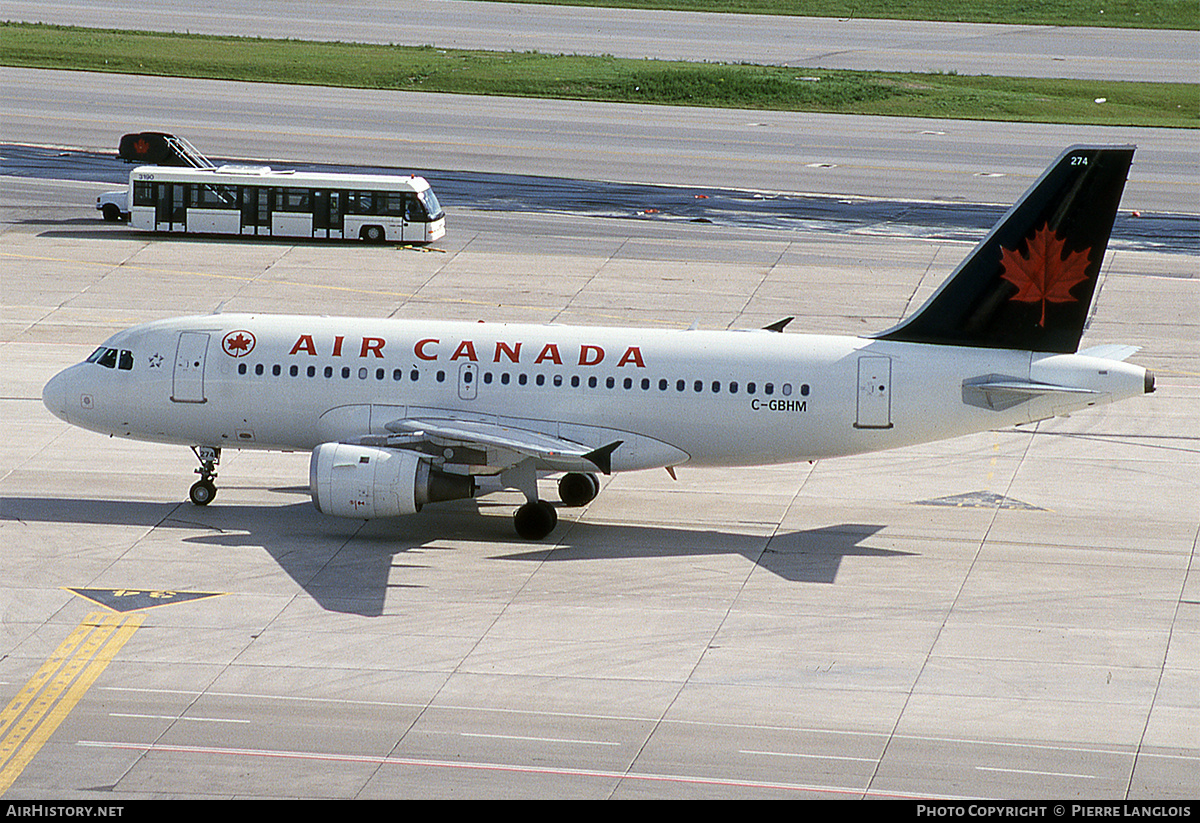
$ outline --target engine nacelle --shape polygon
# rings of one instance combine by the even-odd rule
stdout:
[[[318,511],[333,516],[366,519],[415,514],[425,503],[473,497],[476,483],[472,477],[446,473],[433,467],[428,460],[411,451],[325,442],[312,452],[310,464],[310,489],[313,502]]]

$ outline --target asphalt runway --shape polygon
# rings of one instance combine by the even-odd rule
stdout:
[[[61,424],[40,403],[41,385],[118,330],[144,320],[213,309],[748,329],[795,314],[790,331],[855,333],[886,328],[935,289],[970,244],[897,232],[762,227],[461,208],[452,213],[445,241],[426,251],[338,244],[149,237],[99,220],[90,204],[105,182],[0,176],[0,268],[3,272],[0,474],[0,685],[8,707],[0,775],[6,800],[72,798],[113,804],[138,798],[395,798],[399,797],[1192,799],[1200,794],[1200,587],[1196,556],[1200,530],[1200,294],[1196,253],[1112,248],[1086,345],[1129,342],[1159,379],[1156,393],[1055,421],[883,454],[763,469],[629,473],[612,478],[588,508],[562,511],[559,528],[543,543],[515,542],[510,529],[515,496],[499,494],[390,522],[339,521],[320,516],[307,500],[307,454],[227,453],[220,468],[218,501],[202,511],[185,502],[195,460],[187,450],[108,439]],[[13,139],[38,122],[4,73],[3,141],[110,147],[127,119],[184,111],[185,100],[156,95],[156,111],[115,110],[143,87],[56,74],[45,79],[84,96],[43,109],[54,140]],[[223,99],[232,113],[212,130],[232,156],[319,159],[342,126],[301,110],[250,117],[240,102],[256,90],[208,86],[194,121]],[[953,124],[954,146],[1010,138],[997,179],[965,173],[951,149],[941,175],[955,198],[1019,189],[1055,155],[1038,132],[997,124]],[[933,187],[934,146],[912,158],[916,129],[860,147],[829,119],[823,141],[888,168],[877,176],[889,192]],[[1150,166],[1184,172],[1130,181],[1136,198],[1162,197],[1165,213],[1194,213],[1192,150],[1183,135],[1143,134]],[[664,128],[680,132],[664,175],[673,186],[703,177],[731,150],[688,138],[672,111]],[[595,161],[551,147],[545,169],[565,179],[614,179],[603,141]],[[511,172],[512,133],[495,121],[496,133],[454,156]],[[383,129],[346,150],[378,158],[391,139]]]
[[[392,0],[382,10],[378,3],[356,0],[331,6],[270,0],[249,5],[227,2],[199,5],[181,0],[167,0],[149,5],[119,0],[10,0],[5,6],[5,19],[107,28],[397,44],[508,51],[537,51],[554,54],[608,54],[619,57],[770,64],[831,69],[851,69],[1194,83],[1200,74],[1197,33],[1184,31],[788,17],[572,7],[455,0]]]
[[[171,132],[186,137],[207,154],[276,164],[326,163],[695,188],[697,195],[716,189],[773,194],[804,194],[889,200],[1010,205],[1063,149],[1074,143],[1136,144],[1139,150],[1122,205],[1129,211],[1196,214],[1200,196],[1200,149],[1191,130],[1025,124],[624,105],[204,81],[0,68],[0,143],[62,146],[114,153],[121,133],[146,130]]]
[[[564,178],[530,177],[511,174],[413,169],[415,173],[430,180],[441,203],[452,210],[555,214],[655,221],[683,221],[746,228],[798,229],[894,235],[901,234],[933,240],[979,241],[1007,210],[1005,206],[954,202],[901,201],[826,195],[791,195],[704,188],[644,185]],[[9,177],[108,183],[112,189],[127,187],[132,166],[110,153],[0,143],[0,159]],[[1110,242],[1116,248],[1191,253],[1200,247],[1200,215],[1123,212],[1117,217]],[[396,174],[397,168],[310,164],[289,164],[297,172]],[[218,165],[238,162],[239,158],[209,158]]]

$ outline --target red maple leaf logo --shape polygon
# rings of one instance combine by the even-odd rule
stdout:
[[[139,138],[133,145],[135,153],[139,155],[146,155],[149,151],[149,144],[145,139]]]
[[[238,330],[227,334],[222,341],[223,349],[227,354],[235,358],[244,356],[250,352],[254,347],[255,343],[255,339],[253,334],[247,331]]]
[[[1017,286],[1018,292],[1010,300],[1029,303],[1042,302],[1042,312],[1038,326],[1045,327],[1046,303],[1066,303],[1079,301],[1069,292],[1073,287],[1087,279],[1086,270],[1090,263],[1090,249],[1074,252],[1067,252],[1061,239],[1044,224],[1026,241],[1027,255],[1022,255],[1015,249],[1001,248],[1002,278]]]

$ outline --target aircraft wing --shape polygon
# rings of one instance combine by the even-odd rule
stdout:
[[[363,438],[362,443],[417,451],[432,456],[449,470],[453,467],[471,474],[493,474],[530,458],[547,470],[611,473],[611,455],[624,441],[617,440],[597,448],[540,432],[482,421],[447,419],[417,419],[405,418],[388,423],[385,427],[392,435]]]

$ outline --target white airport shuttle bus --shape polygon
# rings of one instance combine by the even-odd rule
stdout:
[[[872,452],[1037,421],[1153,391],[1153,374],[1125,361],[1137,348],[1111,344],[1078,351],[1134,148],[1076,146],[1063,153],[919,310],[891,329],[859,337],[783,333],[784,320],[760,331],[704,331],[252,314],[218,314],[153,321],[115,334],[88,359],[57,374],[44,388],[43,403],[61,420],[106,434],[193,447],[201,463],[190,499],[204,506],[216,495],[215,470],[222,447],[312,451],[309,486],[315,507],[330,516],[370,518],[412,515],[425,504],[474,496],[482,483],[521,491],[527,500],[513,515],[516,532],[529,540],[547,536],[558,521],[555,506],[539,498],[538,477],[557,473],[561,505],[584,506],[600,491],[598,473],[681,466],[762,465]]]
[[[141,166],[131,172],[128,193],[130,226],[147,231],[335,239],[359,239],[374,242],[430,243],[445,236],[445,214],[427,180],[414,176],[297,172],[256,166],[226,166],[209,169],[154,166]]]

